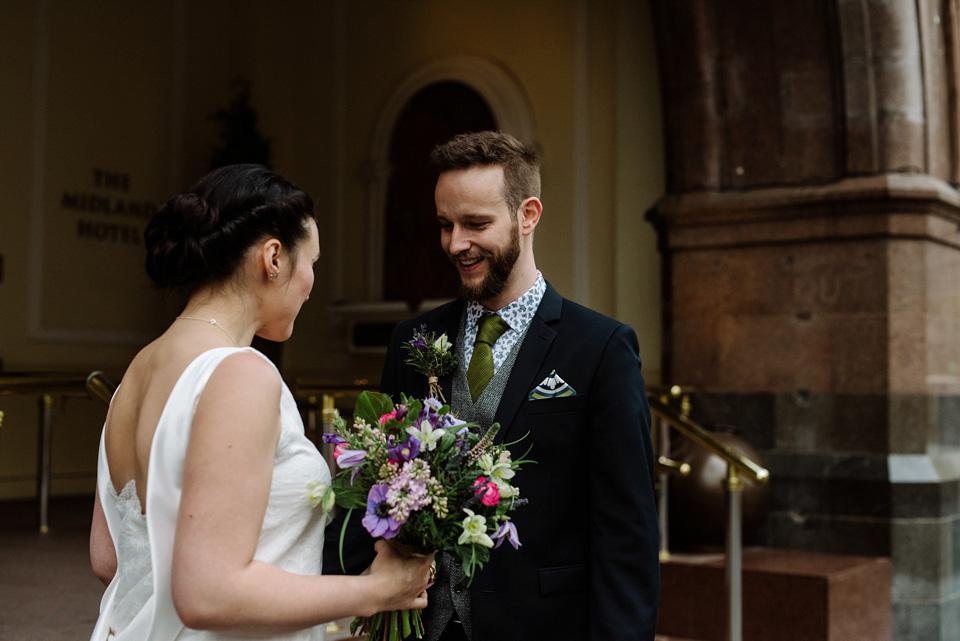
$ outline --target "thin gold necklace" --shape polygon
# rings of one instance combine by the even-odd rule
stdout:
[[[188,320],[192,320],[204,322],[214,326],[218,328],[228,336],[235,347],[239,347],[238,343],[226,329],[213,318],[207,319],[189,316],[177,316],[176,319]]]

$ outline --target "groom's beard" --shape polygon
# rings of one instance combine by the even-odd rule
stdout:
[[[519,226],[515,220],[511,230],[511,240],[507,245],[491,253],[483,251],[476,253],[488,261],[488,275],[477,285],[468,285],[461,280],[460,295],[465,300],[483,301],[499,295],[504,289],[520,254],[520,241]],[[459,257],[452,257],[455,264]]]

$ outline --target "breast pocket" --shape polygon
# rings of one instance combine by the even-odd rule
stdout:
[[[522,432],[528,432],[533,442],[542,446],[553,443],[559,446],[568,446],[574,443],[577,438],[583,438],[580,434],[584,404],[583,397],[571,397],[542,400],[526,401],[515,424]]]
[[[560,566],[559,567],[543,568],[539,569],[540,595],[544,597],[586,591],[588,586],[588,571],[585,565]]]
[[[525,401],[522,412],[526,416],[577,412],[581,411],[584,403],[584,396],[575,395],[573,396]]]

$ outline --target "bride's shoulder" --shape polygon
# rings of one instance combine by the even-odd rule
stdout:
[[[252,349],[231,350],[220,359],[210,377],[210,384],[215,386],[224,385],[241,390],[247,390],[251,393],[279,394],[282,380],[275,365],[260,353]]]

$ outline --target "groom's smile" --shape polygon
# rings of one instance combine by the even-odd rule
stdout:
[[[438,220],[441,228],[441,244],[445,252],[457,268],[461,283],[461,296],[467,299],[486,301],[499,295],[505,288],[520,254],[520,245],[518,221],[511,215],[503,193],[503,172],[499,165],[461,170],[452,170],[442,173],[438,181],[435,194]]]

